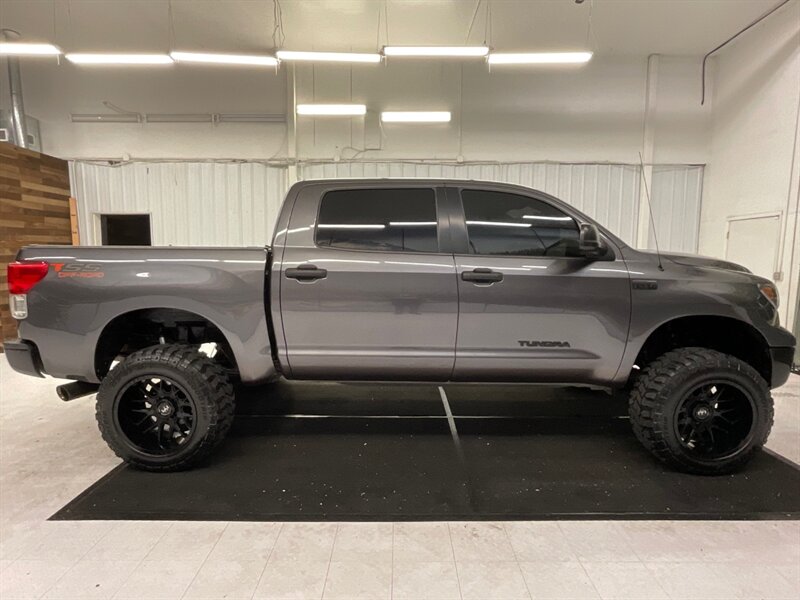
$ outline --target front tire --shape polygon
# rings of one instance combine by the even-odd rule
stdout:
[[[753,367],[735,357],[705,348],[690,347],[669,351],[651,363],[640,375],[629,397],[629,413],[634,433],[641,443],[660,461],[685,472],[707,475],[729,474],[744,466],[765,443],[772,427],[774,414],[773,402],[767,383]]]
[[[175,471],[188,469],[205,459],[224,438],[231,426],[234,415],[234,391],[223,368],[194,347],[174,344],[149,347],[131,354],[107,374],[101,385],[97,396],[96,417],[102,437],[117,456],[136,468],[151,471]]]

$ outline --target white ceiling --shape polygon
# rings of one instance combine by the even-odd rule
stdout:
[[[478,0],[281,0],[286,48],[295,49],[371,51],[385,44],[455,44],[487,42],[498,51],[593,49],[597,54],[645,56],[652,53],[700,56],[776,4],[778,0],[593,0],[576,5],[574,0],[490,0],[491,32],[487,34],[485,0],[480,4],[469,39],[467,34]],[[264,52],[273,49],[273,0],[172,0],[172,25],[170,29],[168,0],[1,0],[0,5],[0,27],[16,29],[30,41],[53,41],[67,51],[165,51],[179,49],[231,52]],[[593,40],[587,37],[590,8],[593,14]],[[378,23],[388,13],[388,41],[386,23]]]
[[[474,86],[486,86],[498,92],[492,99],[493,115],[529,105],[534,95],[541,111],[543,90],[556,90],[549,100],[562,111],[565,99],[557,94],[568,85],[570,103],[582,102],[581,111],[613,113],[630,110],[630,104],[612,93],[634,78],[636,103],[642,90],[647,54],[700,56],[771,8],[779,0],[595,0],[576,5],[573,0],[491,0],[491,34],[486,41],[498,51],[594,49],[596,57],[583,69],[494,69],[490,79],[488,67],[474,60],[459,71],[459,61],[419,63],[393,59],[384,67],[327,65],[298,69],[298,92],[302,98],[337,101],[353,96],[372,103],[387,97],[386,90],[393,90],[397,109],[435,100],[436,106],[459,107],[462,77],[473,110],[478,110]],[[242,53],[273,51],[273,0],[172,0],[172,28],[168,0],[0,0],[0,27],[17,29],[27,41],[52,41],[66,51],[166,52],[172,49]],[[70,113],[109,112],[104,100],[130,111],[164,113],[284,113],[287,109],[287,69],[180,65],[146,68],[125,67],[89,68],[51,57],[22,59],[26,111],[44,122],[67,122]],[[484,0],[428,0],[281,0],[286,49],[374,51],[384,44],[481,44],[487,34]],[[0,57],[0,108],[9,102],[4,60]],[[690,92],[693,107],[700,73],[691,70],[691,80],[676,95]],[[612,94],[605,104],[599,93],[584,94],[586,86]],[[589,8],[593,11],[593,36],[587,41]],[[782,11],[771,18],[785,18],[797,12]],[[471,35],[467,36],[472,16],[476,15]]]

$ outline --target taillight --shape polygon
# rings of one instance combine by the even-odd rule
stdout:
[[[44,262],[13,262],[8,264],[7,271],[8,288],[10,294],[26,294],[42,279],[47,275],[49,267],[48,263]]]

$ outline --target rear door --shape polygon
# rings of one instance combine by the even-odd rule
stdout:
[[[287,361],[293,377],[304,378],[445,380],[451,376],[454,363],[458,304],[454,257],[445,247],[446,220],[439,209],[443,192],[432,186],[399,184],[390,188],[368,187],[357,184],[338,186],[330,183],[302,188],[292,209],[280,271],[280,306]]]
[[[477,188],[448,189],[449,205],[455,213],[453,233],[460,241],[456,245],[460,310],[454,380],[485,380],[606,383],[616,373],[625,347],[630,313],[630,293],[629,274],[619,252],[614,248],[610,260],[588,261],[578,253],[578,224],[573,217],[540,196]]]

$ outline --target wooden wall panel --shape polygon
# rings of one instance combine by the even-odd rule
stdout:
[[[72,244],[72,237],[70,215],[70,191],[68,165],[66,161],[0,142],[0,327],[2,331],[0,339],[16,337],[16,323],[9,314],[6,266],[12,261],[21,246],[32,244]]]

